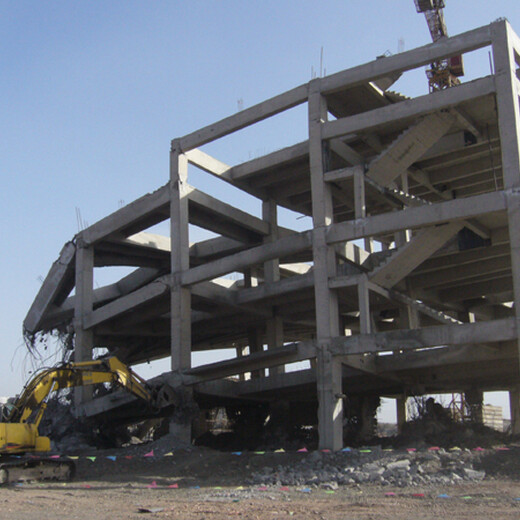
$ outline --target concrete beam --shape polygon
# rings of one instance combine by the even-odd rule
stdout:
[[[286,278],[270,284],[262,284],[255,287],[241,289],[236,292],[235,297],[235,302],[239,305],[258,301],[269,298],[272,298],[311,287],[314,285],[314,274],[312,271],[301,275],[297,275]]]
[[[184,371],[184,374],[191,376],[196,376],[198,381],[207,381],[227,377],[238,374],[281,365],[313,358],[316,354],[314,342],[310,341],[308,342],[302,342],[275,348],[265,351],[257,352],[244,356],[232,359],[208,364],[200,366]]]
[[[234,253],[247,248],[247,245],[239,241],[230,239],[225,237],[218,237],[191,244],[190,245],[190,257],[201,261],[205,261]]]
[[[463,323],[448,315],[408,296],[394,289],[387,289],[372,282],[368,282],[368,289],[382,296],[388,300],[403,304],[425,315],[430,317],[439,322],[448,324]],[[329,285],[333,287],[346,286],[347,279],[346,281],[341,280],[342,277],[338,277],[329,281]],[[352,276],[353,281],[356,285],[362,278],[358,276]],[[413,329],[418,327],[409,327]]]
[[[447,222],[475,217],[484,214],[506,210],[505,194],[501,192],[494,192],[461,199],[456,199],[425,206],[408,208],[402,211],[385,213],[356,220],[332,225],[329,229],[327,235],[328,244],[358,239],[379,234],[391,233],[404,229],[412,229],[420,227],[435,225]]]
[[[93,293],[93,305],[96,307],[109,301],[114,300],[133,291],[157,278],[159,270],[146,268],[140,268],[131,273],[115,283],[95,289]],[[73,317],[76,297],[74,295],[68,297],[63,304],[58,307],[52,306],[42,319],[41,326],[45,329],[51,329],[69,320]]]
[[[193,149],[185,153],[189,163],[204,171],[229,182],[231,182],[230,168],[232,168],[228,165],[199,149]]]
[[[195,224],[210,230],[219,232],[223,223],[229,223],[239,230],[253,233],[262,236],[268,235],[270,231],[269,224],[262,220],[217,199],[195,188],[188,186],[186,190],[189,200],[189,222]]]
[[[485,273],[495,273],[504,271],[510,269],[511,265],[511,261],[509,256],[501,256],[501,257],[478,261],[471,264],[458,265],[425,274],[414,276],[409,279],[410,287],[414,289],[430,288],[441,285],[445,286],[455,282],[462,282]]]
[[[179,141],[181,151],[186,152],[253,124],[284,111],[304,103],[307,99],[308,93],[308,86],[305,84],[283,93],[219,121],[196,131],[181,138]]]
[[[487,343],[515,340],[517,336],[517,331],[515,319],[509,318],[507,319],[458,325],[448,325],[428,327],[416,329],[402,330],[333,338],[331,348],[332,354],[343,356],[347,355],[398,350],[412,350],[436,346]]]
[[[170,192],[169,185],[165,185],[154,192],[146,195],[123,207],[80,232],[78,236],[83,240],[85,244],[93,244],[113,234],[117,234],[125,236],[132,235],[154,224],[167,219],[167,211],[170,198]],[[152,214],[158,214],[151,222],[148,218]]]
[[[140,306],[147,304],[163,295],[170,290],[171,279],[171,275],[164,275],[143,287],[123,296],[96,309],[86,316],[84,320],[85,326],[88,328],[94,327],[109,320],[131,311]]]
[[[260,263],[275,258],[279,258],[309,249],[312,245],[312,235],[310,231],[298,233],[277,240],[271,243],[251,248],[215,261],[209,262],[201,266],[193,267],[182,274],[182,284],[185,286],[193,285],[202,281],[209,280],[228,273],[241,270],[251,265]]]
[[[450,287],[438,291],[438,297],[441,301],[448,302],[456,302],[486,296],[495,295],[503,293],[507,293],[507,300],[512,300],[513,282],[512,277],[509,273],[509,269],[504,273],[500,273],[484,274],[482,278],[474,278],[459,284],[452,283]]]
[[[61,305],[61,301],[55,301],[66,286],[68,293],[62,296],[64,300],[74,285],[66,278],[72,278],[74,269],[73,264],[76,248],[75,243],[69,242],[62,248],[58,259],[53,264],[41,286],[36,297],[29,310],[23,324],[24,331],[31,333],[36,333],[40,328],[41,324],[52,305]]]
[[[323,131],[323,139],[329,139],[368,131],[388,123],[409,118],[415,118],[419,116],[452,107],[464,102],[495,93],[495,83],[493,77],[486,77],[462,84],[452,88],[421,96],[349,117],[335,120],[324,124]]]
[[[304,141],[281,149],[263,156],[232,167],[230,171],[230,176],[232,180],[238,182],[247,181],[248,178],[257,174],[257,173],[270,168],[279,167],[286,163],[296,160],[304,159],[308,156],[309,150],[309,145],[308,141]]]
[[[322,94],[326,94],[341,90],[347,87],[357,85],[378,79],[386,76],[420,67],[444,58],[475,50],[487,46],[491,43],[491,29],[495,24],[487,25],[453,37],[442,39],[437,42],[408,51],[380,59],[322,78],[321,87]]]
[[[393,373],[398,377],[404,371],[414,371],[425,370],[429,372],[427,378],[438,377],[438,374],[431,374],[435,369],[448,379],[452,379],[452,388],[464,378],[463,372],[458,377],[454,374],[448,376],[448,368],[453,365],[460,365],[457,371],[464,372],[463,366],[470,362],[474,365],[468,372],[472,372],[476,363],[491,363],[503,360],[514,360],[514,350],[510,348],[510,344],[506,343],[498,349],[492,349],[478,345],[464,345],[452,347],[442,347],[416,351],[406,351],[392,355],[375,357],[378,373]],[[503,381],[497,381],[494,383],[500,385]]]

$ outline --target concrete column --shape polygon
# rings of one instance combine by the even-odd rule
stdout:
[[[407,420],[407,412],[406,407],[407,399],[405,395],[396,398],[396,407],[397,427],[398,433],[402,433],[402,429]]]
[[[329,350],[331,338],[339,335],[339,318],[337,297],[334,291],[329,290],[328,279],[336,274],[336,261],[333,249],[329,247],[326,241],[326,226],[333,223],[333,210],[331,190],[329,185],[323,180],[325,152],[322,141],[322,123],[327,120],[327,110],[325,100],[320,93],[320,78],[310,82],[309,103],[309,150],[314,230],[313,239],[313,247],[317,341],[317,353],[316,368],[318,403],[319,445],[321,449],[340,450],[343,444],[342,364],[331,355]]]
[[[262,201],[262,216],[263,220],[269,223],[270,232],[268,236],[264,238],[264,243],[269,243],[278,239],[279,237],[277,221],[277,206],[275,201],[271,200]],[[272,283],[278,281],[280,278],[279,259],[275,259],[264,262],[264,283]]]
[[[369,288],[367,276],[363,275],[360,280],[358,284],[358,296],[359,314],[359,318],[360,334],[368,334],[372,332],[372,323],[370,310],[369,297]]]
[[[75,309],[74,324],[75,334],[74,357],[74,362],[88,361],[92,359],[92,353],[94,338],[92,329],[85,329],[83,325],[84,317],[93,311],[93,282],[94,260],[94,250],[92,246],[85,246],[79,238],[76,248],[75,273]],[[76,388],[74,394],[75,404],[78,405],[91,399],[93,388],[90,386]]]
[[[354,190],[355,216],[356,219],[360,218],[364,218],[367,216],[366,211],[365,188],[364,172],[359,168],[354,174],[353,184]],[[372,253],[373,251],[373,239],[370,237],[364,237],[364,248],[367,252]]]
[[[236,347],[236,356],[237,358],[242,357],[247,354],[247,347],[246,347],[238,346],[240,347]],[[238,376],[239,381],[242,381],[246,380],[246,373],[239,373]]]
[[[280,316],[276,316],[276,309],[273,307],[273,318],[268,319],[266,323],[266,342],[269,350],[283,345],[283,322]],[[262,208],[262,212],[263,220],[269,223],[270,227],[270,234],[264,239],[264,243],[268,243],[278,239],[277,206],[274,200],[263,201]],[[280,280],[279,259],[273,259],[264,263],[264,283],[269,284]],[[269,369],[269,373],[281,373],[285,372],[285,368],[282,364],[281,366],[273,367]]]
[[[512,30],[508,22],[504,21],[492,23],[492,34],[493,56],[495,72],[496,97],[497,101],[499,130],[501,143],[502,167],[505,188],[520,187],[520,113],[518,83],[518,79],[516,75],[516,68],[520,61],[515,55],[520,56],[520,48],[515,48],[519,40]]]
[[[476,389],[472,389],[465,392],[464,397],[466,403],[468,407],[471,421],[479,423],[483,423],[483,391]]]
[[[181,286],[181,276],[183,272],[189,269],[188,200],[186,191],[187,183],[188,165],[186,157],[172,144],[170,168],[171,201],[170,205],[171,215],[171,271],[172,275],[171,324],[171,342],[172,370],[183,370],[191,367],[191,297],[190,290]]]
[[[247,333],[249,349],[249,354],[263,351],[263,332],[261,328],[257,326],[247,328]],[[249,268],[244,271],[244,287],[254,287],[258,286],[258,273],[256,268]],[[246,374],[249,374],[249,378],[265,377],[265,369],[259,369]]]
[[[250,354],[264,351],[263,350],[263,335],[261,329],[258,327],[252,327],[247,330],[249,349]],[[265,377],[265,369],[259,369],[251,372],[250,376],[252,378]]]
[[[517,323],[517,330],[520,330],[520,116],[518,82],[516,74],[517,62],[514,45],[518,38],[513,32],[507,21],[503,21],[492,24],[494,68],[495,66],[495,80],[499,130],[501,143],[502,167],[505,190],[512,190],[507,193],[509,231],[515,308],[515,315]],[[518,350],[520,354],[520,341],[517,337]],[[520,56],[520,49],[516,47],[516,54]]]
[[[266,342],[269,350],[270,349],[278,347],[283,346],[284,339],[283,326],[283,321],[281,317],[276,314],[274,317],[267,320],[266,327]],[[274,374],[285,373],[285,365],[278,366],[269,368],[269,373]]]
[[[520,385],[510,388],[509,395],[510,408],[511,422],[511,432],[514,436],[520,434]]]
[[[396,232],[394,236],[395,245],[397,248],[402,246],[410,240],[410,230],[401,230]],[[400,177],[401,183],[400,187],[402,192],[407,193],[409,189],[408,180],[408,176],[407,172],[403,172]]]
[[[244,271],[244,287],[254,287],[258,286],[258,270],[255,268],[249,268],[245,270]]]
[[[511,267],[513,282],[514,308],[517,331],[520,331],[520,190],[515,190],[514,192],[506,194],[507,200],[507,208],[509,228],[510,249],[511,259]],[[517,334],[517,345],[520,361],[520,338]]]
[[[182,371],[191,367],[191,289],[181,287],[181,274],[189,268],[188,199],[186,191],[187,186],[188,164],[186,157],[182,154],[178,141],[173,141],[170,156],[170,193],[171,264],[172,283],[171,294],[171,365],[172,371]],[[170,421],[170,432],[176,435],[185,442],[191,442],[191,421],[181,424]],[[192,390],[185,389],[188,393]]]

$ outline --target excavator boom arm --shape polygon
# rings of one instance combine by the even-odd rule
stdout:
[[[13,423],[26,423],[34,411],[39,410],[33,421],[37,427],[41,420],[45,407],[45,399],[53,391],[68,388],[104,383],[114,383],[124,388],[141,399],[151,402],[153,397],[144,380],[138,376],[134,372],[115,357],[101,360],[73,363],[69,363],[57,368],[46,369],[40,372],[28,383],[20,397],[16,401],[6,422]]]

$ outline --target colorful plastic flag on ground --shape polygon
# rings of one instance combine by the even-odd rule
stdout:
[[[145,454],[144,453],[144,457],[154,457],[154,450],[152,449],[151,451]]]

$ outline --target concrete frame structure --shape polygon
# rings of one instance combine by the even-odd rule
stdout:
[[[63,250],[50,271],[23,324],[30,334],[75,325],[75,359],[90,358],[93,347],[104,347],[130,364],[171,355],[171,381],[193,391],[199,400],[317,401],[320,447],[337,450],[343,446],[343,410],[345,394],[397,396],[402,420],[404,396],[430,392],[509,389],[516,432],[520,432],[519,322],[520,318],[520,40],[504,20],[466,33],[309,82],[171,142],[170,182],[81,231]],[[307,102],[308,110],[308,140],[232,167],[198,149],[205,144]],[[495,73],[448,89],[410,99],[387,89],[402,73],[444,58],[466,53],[491,46]],[[190,164],[262,200],[262,218],[255,217],[188,185]],[[110,265],[135,266],[135,271],[114,284],[93,290],[93,268]],[[276,223],[278,205],[312,217],[313,228],[302,233],[283,228]],[[191,352],[226,347],[236,348],[236,359],[191,368]],[[190,245],[187,225],[195,224],[221,236]],[[83,395],[85,413],[94,414],[118,405]],[[171,238],[146,233],[148,228],[170,218]],[[283,364],[311,359],[311,369],[285,373]],[[219,278],[233,272],[243,273],[242,283]],[[228,376],[247,373],[254,377],[230,380]],[[189,434],[188,424],[177,429]]]

